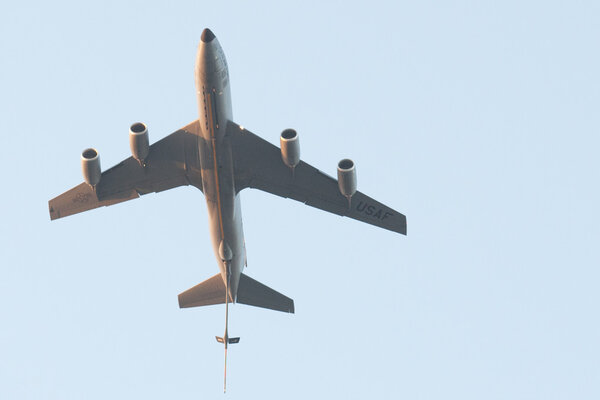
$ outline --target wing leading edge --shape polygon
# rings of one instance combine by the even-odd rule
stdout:
[[[51,220],[60,218],[96,208],[115,204],[137,198],[142,195],[154,192],[159,192],[184,185],[193,185],[202,190],[202,186],[197,152],[198,147],[197,143],[198,121],[197,120],[151,145],[145,167],[141,166],[133,157],[129,157],[120,163],[102,173],[100,181],[95,190],[84,182],[49,201],[49,210]]]
[[[358,191],[352,196],[350,206],[346,198],[340,193],[337,180],[302,161],[294,168],[294,173],[282,162],[280,149],[256,135],[234,123],[230,122],[226,133],[231,143],[234,162],[235,180],[237,191],[247,187],[259,189],[286,198],[290,198],[319,209],[350,218],[406,235],[407,231],[406,217],[402,214]]]

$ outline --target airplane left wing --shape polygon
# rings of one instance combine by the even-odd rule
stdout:
[[[197,158],[197,138],[196,134],[198,121],[194,122],[151,145],[145,167],[141,166],[134,158],[130,157],[113,167],[103,172],[95,191],[85,182],[49,201],[49,210],[51,220],[64,217],[103,206],[108,206],[136,198],[147,193],[158,192],[184,185],[192,184],[202,190],[199,167],[193,164]]]
[[[227,129],[227,135],[231,143],[234,165],[236,190],[240,190],[247,187],[256,188],[279,196],[296,200],[306,204],[338,215],[345,216],[376,226],[406,235],[406,217],[402,214],[358,191],[351,197],[351,203],[340,193],[337,180],[302,161],[295,167],[293,175],[290,168],[283,163],[280,149],[256,135],[234,123],[230,122]]]

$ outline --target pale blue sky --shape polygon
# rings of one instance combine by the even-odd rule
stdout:
[[[359,189],[408,215],[407,238],[256,191],[242,192],[249,275],[295,299],[297,314],[291,315],[237,305],[230,310],[230,331],[242,341],[230,349],[228,399],[380,398],[409,399],[600,399],[599,243],[600,119],[600,6],[595,1],[413,2],[123,2],[35,1],[0,5],[0,160],[3,218],[0,227],[0,395],[1,399],[214,398],[221,395],[223,355],[213,336],[223,333],[224,309],[220,306],[187,310],[177,308],[177,294],[218,272],[210,244],[203,195],[193,188],[182,188],[50,223],[46,201],[82,181],[78,157],[83,147],[96,146],[106,169],[129,155],[127,132],[130,122],[146,121],[153,142],[197,118],[192,67],[200,34],[208,26],[216,33],[229,61],[235,120],[275,144],[282,129],[293,127],[300,133],[303,159],[333,176],[337,160],[351,156],[357,163]]]

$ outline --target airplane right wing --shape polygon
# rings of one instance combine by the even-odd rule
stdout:
[[[103,206],[108,206],[133,199],[148,193],[158,192],[184,185],[192,184],[202,190],[199,167],[194,164],[197,159],[197,140],[198,122],[197,120],[151,145],[145,167],[141,167],[133,157],[129,157],[120,163],[102,173],[100,181],[95,190],[85,182],[78,185],[49,201],[49,210],[51,220],[64,217]]]
[[[236,189],[240,190],[247,187],[259,189],[286,198],[291,198],[306,204],[338,215],[345,216],[376,226],[406,235],[406,217],[402,214],[358,191],[352,196],[350,206],[346,198],[340,193],[337,180],[302,161],[295,167],[293,175],[290,168],[283,163],[280,149],[256,135],[234,123],[230,122],[227,129],[227,135],[231,143],[234,164]]]

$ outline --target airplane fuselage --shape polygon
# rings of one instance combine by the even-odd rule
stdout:
[[[227,279],[227,264],[230,270],[229,293],[231,301],[235,301],[240,277],[246,259],[243,234],[240,198],[235,187],[231,146],[226,136],[227,125],[232,119],[232,111],[228,69],[226,59],[218,40],[212,34],[204,35],[198,47],[195,70],[195,78],[198,103],[200,131],[201,135],[198,140],[200,162],[202,173],[202,185],[208,209],[209,227],[214,252],[225,284]]]
[[[150,145],[147,126],[140,122],[132,124],[129,131],[131,156],[106,171],[101,170],[98,150],[91,148],[85,149],[80,156],[84,181],[47,202],[51,220],[138,198],[149,193],[156,193],[182,186],[191,185],[203,191],[207,204],[210,236],[220,272],[178,295],[179,308],[198,307],[225,303],[225,335],[216,337],[218,342],[224,344],[226,365],[228,344],[239,343],[240,337],[228,337],[228,305],[232,302],[294,314],[294,300],[242,273],[246,260],[240,197],[239,192],[245,188],[254,188],[285,198],[289,198],[324,211],[347,217],[406,235],[406,216],[357,190],[355,165],[351,159],[343,159],[337,165],[337,180],[300,159],[300,150],[297,131],[286,129],[281,134],[279,148],[233,122],[230,83],[227,63],[223,50],[212,32],[208,28],[203,31],[197,53],[195,75],[199,118],[191,123]]]

